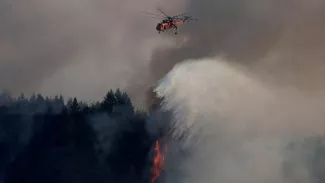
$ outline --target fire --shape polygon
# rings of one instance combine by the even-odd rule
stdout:
[[[152,171],[153,175],[151,181],[151,183],[154,183],[156,180],[160,175],[160,174],[164,167],[164,155],[167,151],[167,146],[165,143],[165,151],[163,152],[160,151],[159,141],[156,141],[155,149],[154,149],[156,153],[155,158],[154,156],[154,160],[153,173]]]

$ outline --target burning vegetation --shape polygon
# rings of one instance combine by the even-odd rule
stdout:
[[[160,144],[158,140],[157,140],[154,148],[155,154],[153,162],[152,176],[151,183],[155,183],[155,182],[160,175],[164,168],[165,162],[165,156],[167,152],[167,144],[164,145],[164,149],[162,152],[160,149]]]
[[[167,144],[163,142],[161,138],[165,136],[167,134],[163,133],[165,132],[164,128],[161,128],[158,133],[157,135],[157,139],[155,142],[154,151],[153,166],[151,170],[151,183],[156,183],[159,177],[164,169],[165,163],[165,156],[167,152]],[[147,108],[150,114],[151,112],[157,111],[163,99],[159,98],[155,92],[153,87],[150,87],[147,91]],[[162,116],[158,114],[156,114],[156,120],[162,120]]]

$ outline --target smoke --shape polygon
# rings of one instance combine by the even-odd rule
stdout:
[[[324,2],[315,0],[311,1],[271,1],[267,0],[259,1],[250,0],[238,1],[209,0],[197,1],[187,0],[187,13],[199,18],[199,21],[183,26],[179,31],[176,47],[163,47],[156,50],[153,54],[150,64],[152,71],[152,78],[157,79],[163,78],[156,89],[160,96],[165,98],[164,108],[172,112],[176,126],[175,137],[182,136],[182,142],[172,141],[173,148],[169,148],[167,164],[166,182],[293,182],[314,182],[313,178],[301,157],[293,158],[291,154],[286,154],[284,147],[290,140],[323,133],[324,122],[323,105],[325,86],[322,81],[324,64],[324,25],[321,20],[324,15]],[[294,158],[294,173],[286,176],[283,171],[283,162]],[[223,59],[205,59],[216,55],[222,55]],[[189,59],[190,61],[178,64]]]
[[[45,95],[63,94],[68,97],[76,97],[86,100],[97,100],[103,97],[108,89],[125,88],[130,85],[131,79],[143,74],[147,67],[152,49],[159,45],[170,42],[156,35],[155,26],[158,21],[141,12],[152,12],[163,5],[173,13],[180,7],[183,7],[182,1],[168,5],[170,1],[160,2],[156,0],[152,1],[147,0],[133,1],[128,0],[122,1],[87,0],[82,2],[74,0],[62,1],[53,1],[31,0],[27,2],[20,0],[2,0],[0,4],[1,10],[0,22],[1,26],[0,33],[0,88],[8,90],[14,94],[40,92]],[[137,81],[131,84],[136,85]]]
[[[183,60],[213,56],[219,54],[232,61],[245,66],[264,77],[269,79],[276,83],[283,85],[293,85],[302,89],[320,93],[324,92],[324,85],[320,79],[324,77],[322,69],[325,65],[322,61],[324,57],[325,41],[324,31],[325,27],[321,20],[324,15],[325,2],[317,0],[308,1],[274,0],[246,0],[242,1],[232,0],[206,0],[200,1],[186,0],[186,11],[191,15],[198,18],[200,20],[181,27],[176,39],[179,43],[178,47],[163,47],[158,49],[153,53],[150,65],[152,72],[153,78],[158,79],[162,78],[174,65]]]
[[[278,0],[265,0],[261,1],[251,0],[238,1],[234,0],[172,1],[119,1],[87,0],[81,3],[74,0],[49,2],[37,0],[32,0],[27,3],[21,0],[2,0],[1,4],[0,55],[0,88],[6,89],[15,94],[22,92],[26,93],[39,92],[45,95],[63,94],[68,97],[74,96],[86,100],[97,100],[102,97],[109,88],[120,88],[128,92],[137,106],[144,104],[143,96],[148,87],[162,77],[180,60],[205,57],[217,54],[222,54],[235,62],[248,66],[264,75],[271,76],[279,83],[289,83],[321,93],[325,87],[316,79],[324,76],[322,71],[324,52],[324,27],[321,20],[324,15],[324,2],[319,0],[306,1]],[[162,34],[158,35],[154,28],[158,20],[149,17],[141,13],[143,11],[155,13],[156,7],[162,7],[168,15],[178,14],[185,11],[200,20],[180,27],[179,34]]]
[[[308,93],[289,86],[280,86],[262,80],[247,68],[223,58],[190,59],[176,65],[158,84],[156,91],[159,97],[164,97],[162,109],[172,112],[174,126],[176,126],[176,130],[173,134],[177,137],[181,134],[186,134],[186,138],[180,143],[174,140],[170,143],[177,149],[169,148],[171,150],[167,156],[167,166],[165,182],[223,182],[254,182],[289,182],[283,173],[282,166],[287,157],[285,153],[284,148],[290,140],[323,133],[325,115],[323,114],[324,106],[322,98],[310,95]],[[312,177],[302,160],[297,159],[295,167],[296,172],[294,179],[303,182],[312,182]]]

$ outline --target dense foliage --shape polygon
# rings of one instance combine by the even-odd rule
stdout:
[[[149,182],[150,178],[149,170],[152,165],[151,153],[156,139],[147,130],[148,115],[144,112],[135,110],[128,95],[118,90],[114,92],[110,89],[102,101],[91,104],[86,103],[73,98],[65,102],[62,96],[50,98],[39,95],[33,95],[29,98],[22,96],[15,98],[3,92],[0,96],[0,183],[53,183],[87,183],[91,182],[102,183],[112,182],[116,183]],[[283,170],[287,182],[297,182],[301,181],[316,182],[325,182],[325,138],[320,136],[308,138],[288,144],[285,154],[285,160],[283,164]],[[298,176],[305,172],[309,174],[311,180],[300,180]]]
[[[62,96],[57,96],[53,98],[48,98],[41,95],[34,95],[28,98],[23,95],[15,99],[8,94],[2,93],[0,99],[0,182],[13,183],[45,183],[72,182],[85,183],[94,182],[98,183],[117,182],[146,182],[146,170],[150,165],[149,156],[151,148],[154,142],[154,138],[149,136],[146,130],[147,115],[143,112],[135,110],[128,95],[118,90],[114,92],[110,90],[102,101],[92,104],[87,104],[74,98],[65,102]]]

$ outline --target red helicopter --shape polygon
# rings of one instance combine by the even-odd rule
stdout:
[[[188,22],[191,20],[198,20],[191,17],[192,16],[187,16],[186,13],[181,14],[173,16],[169,16],[160,9],[158,7],[158,10],[165,16],[149,13],[145,13],[147,14],[155,16],[155,17],[152,18],[163,18],[163,20],[157,24],[156,29],[159,32],[157,33],[163,32],[175,30],[175,34],[177,34],[178,26],[179,25],[183,24],[187,21]]]

